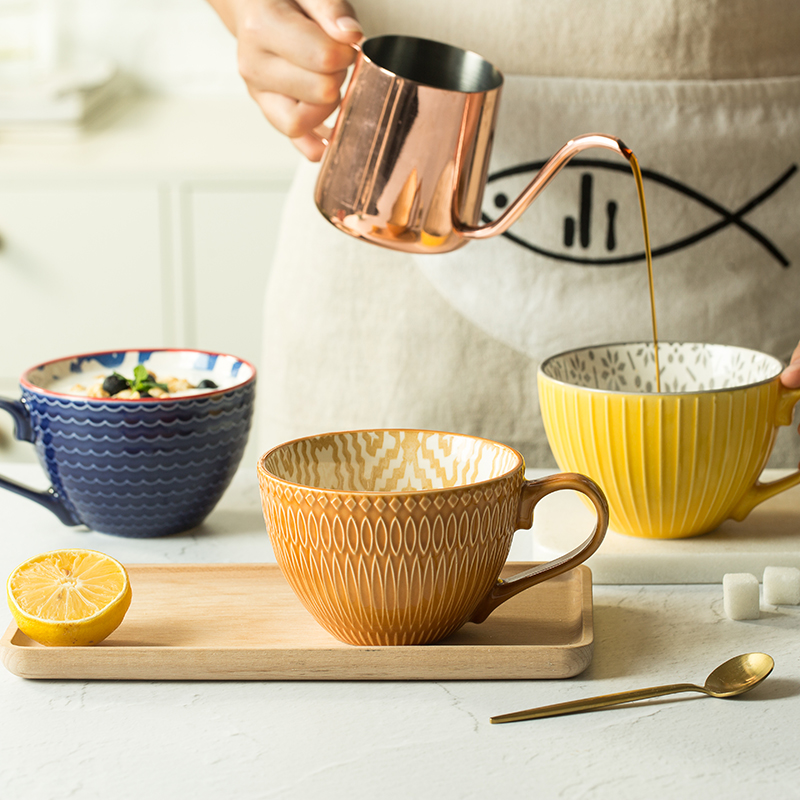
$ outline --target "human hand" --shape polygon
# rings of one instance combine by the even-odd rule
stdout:
[[[793,389],[800,388],[800,345],[799,343],[792,355],[790,364],[786,367],[781,375],[781,380],[784,386]]]
[[[298,149],[311,161],[320,161],[325,146],[311,132],[333,113],[340,101],[340,91],[349,67],[354,61],[356,52],[351,45],[361,40],[363,33],[353,8],[347,0],[207,0],[237,39],[238,47],[238,66],[249,92],[271,124],[290,138]]]

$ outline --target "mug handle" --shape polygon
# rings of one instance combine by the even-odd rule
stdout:
[[[69,526],[74,526],[82,524],[67,506],[54,487],[41,491],[36,490],[7,478],[0,476],[0,486],[40,504],[55,514],[62,523]],[[34,433],[29,410],[25,404],[20,401],[10,400],[0,397],[0,408],[8,412],[14,420],[15,426],[15,438],[20,441],[34,442]]]
[[[763,483],[757,480],[748,490],[730,514],[730,518],[739,521],[744,520],[755,507],[766,500],[800,483],[800,468],[794,472],[774,481]],[[776,410],[775,424],[779,426],[791,425],[792,421],[794,408],[800,398],[800,389],[789,389],[779,384],[780,393]]]
[[[597,522],[591,535],[575,549],[549,562],[544,563],[504,580],[500,578],[480,602],[470,617],[471,622],[479,623],[484,621],[500,604],[528,588],[573,568],[583,562],[598,549],[606,533],[609,521],[609,514],[607,501],[600,487],[588,477],[577,473],[563,473],[525,482],[521,488],[517,528],[530,528],[533,523],[534,508],[543,497],[555,491],[568,489],[580,492],[588,497],[594,506],[597,514]]]

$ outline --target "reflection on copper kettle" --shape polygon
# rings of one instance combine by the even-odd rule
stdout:
[[[596,147],[609,149],[630,159],[631,151],[617,138],[603,134],[584,134],[569,141],[549,160],[519,196],[492,222],[480,226],[481,204],[487,177],[503,77],[493,65],[473,52],[431,40],[402,36],[379,36],[361,43],[352,75],[324,155],[315,190],[315,203],[327,220],[348,234],[392,249],[420,253],[439,253],[453,250],[473,239],[483,239],[503,233],[513,224],[571,158],[583,150]]]

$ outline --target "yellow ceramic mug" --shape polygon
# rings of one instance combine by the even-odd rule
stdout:
[[[496,607],[523,590],[577,566],[599,548],[609,520],[604,496],[590,480],[581,475],[558,475],[526,482],[523,457],[510,447],[481,438],[433,431],[380,429],[327,434],[293,441],[271,450],[260,459],[258,469],[264,515],[276,559],[286,579],[303,604],[322,626],[345,643],[361,645],[420,645],[444,638],[468,621],[482,622]],[[532,526],[534,506],[546,495],[561,488],[581,491],[597,509],[597,525],[586,541],[570,553],[505,580],[498,580],[516,530]]]
[[[756,505],[800,482],[800,471],[770,483],[760,483],[758,479],[770,455],[779,425],[789,425],[800,391],[785,389],[780,382],[781,363],[771,356],[743,348],[723,345],[661,342],[658,350],[661,373],[661,393],[655,391],[654,344],[636,343],[593,346],[556,355],[541,363],[538,376],[539,398],[547,437],[559,467],[590,475],[608,496],[612,529],[629,535],[659,539],[688,537],[708,532],[728,518],[743,520]]]

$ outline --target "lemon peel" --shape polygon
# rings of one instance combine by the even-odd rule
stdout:
[[[128,575],[123,565],[111,557],[97,551],[81,549],[65,549],[42,553],[24,562],[14,569],[7,579],[7,596],[10,609],[19,629],[31,639],[45,646],[88,646],[96,644],[111,634],[121,623],[130,605],[132,592]]]

